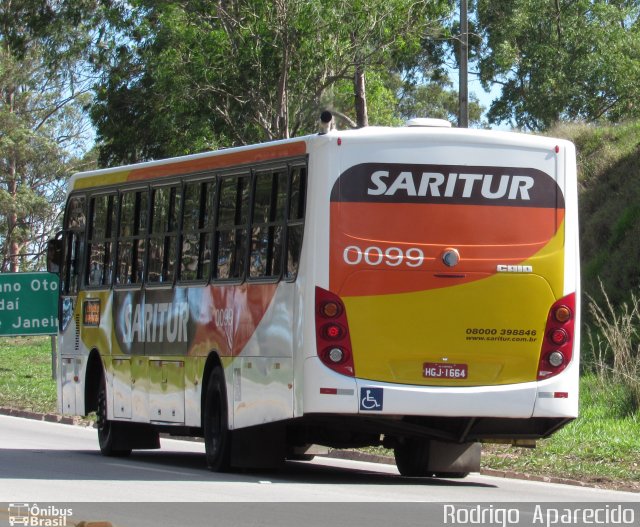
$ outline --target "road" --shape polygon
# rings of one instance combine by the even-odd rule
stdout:
[[[462,480],[401,478],[393,466],[316,457],[313,462],[290,462],[279,472],[216,474],[204,469],[203,447],[200,443],[163,439],[161,451],[136,452],[127,459],[104,458],[99,454],[95,429],[0,416],[0,503],[52,504],[59,508],[71,503],[77,509],[105,514],[130,514],[133,502],[135,510],[146,509],[168,520],[175,513],[182,519],[200,509],[204,515],[210,515],[210,508],[200,504],[187,507],[185,503],[218,503],[216,525],[224,525],[223,518],[237,519],[239,509],[245,514],[255,509],[255,521],[228,525],[268,525],[266,511],[286,511],[293,516],[292,525],[314,526],[313,519],[322,519],[322,525],[337,525],[326,520],[329,511],[342,517],[344,511],[360,515],[358,525],[398,525],[398,507],[402,507],[403,519],[412,510],[421,521],[410,525],[428,525],[419,504],[430,503],[474,503],[493,508],[496,504],[568,502],[609,504],[640,501],[638,494],[474,475]],[[139,517],[134,525],[147,525]],[[0,527],[3,523],[3,506],[0,510]],[[195,516],[189,524],[199,525]],[[318,516],[313,511],[319,508],[323,511]],[[154,525],[173,525],[169,522]]]

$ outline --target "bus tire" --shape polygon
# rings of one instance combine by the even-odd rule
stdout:
[[[203,423],[206,458],[207,467],[212,471],[219,472],[229,471],[230,466],[231,440],[231,433],[228,428],[228,415],[225,380],[223,371],[221,367],[215,367],[211,372],[207,386],[204,409]]]
[[[411,438],[406,438],[403,442],[394,448],[394,455],[397,468],[401,475],[407,477],[429,477],[433,474],[429,470],[429,461],[430,441],[425,439]]]
[[[132,448],[123,447],[123,443],[126,445],[123,423],[111,421],[107,419],[107,407],[106,384],[105,379],[103,374],[100,381],[100,386],[98,391],[97,402],[96,421],[100,451],[103,456],[112,457],[126,457],[131,454]]]

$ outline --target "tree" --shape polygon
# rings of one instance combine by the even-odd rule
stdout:
[[[206,0],[185,3],[140,1],[132,2],[132,8],[118,28],[124,37],[112,51],[110,68],[104,72],[91,113],[101,147],[100,163],[107,165],[184,154],[212,148],[287,137],[306,127],[312,111],[308,103],[323,80],[323,71],[309,64],[319,60],[320,50],[313,46],[318,42],[319,2],[300,0],[214,2]]]
[[[453,123],[458,121],[459,98],[457,93],[451,89],[451,82],[444,81],[418,85],[408,85],[404,87],[403,95],[399,102],[398,113],[405,119],[424,116],[443,119]],[[475,97],[471,96],[468,107],[469,112],[468,119],[471,126],[482,127],[482,113],[483,109]]]
[[[399,71],[414,69],[428,62],[425,42],[451,6],[445,1],[372,0],[347,3],[335,0],[232,0],[225,2],[202,0],[181,3],[136,0],[117,29],[123,36],[110,50],[110,67],[104,73],[92,112],[101,149],[100,163],[109,165],[194,152],[206,149],[283,138],[315,131],[319,112],[326,104],[353,123],[366,124],[364,80],[366,75],[385,89],[377,92],[387,106],[389,94],[396,100],[398,95],[388,91]],[[348,82],[352,92],[347,104],[341,96]],[[373,114],[386,115],[385,108]]]
[[[0,250],[2,254],[1,271],[19,271],[37,265],[48,237],[55,228],[64,194],[63,182],[77,164],[77,158],[86,147],[88,124],[83,115],[83,108],[90,99],[89,85],[78,62],[85,54],[93,37],[95,17],[91,15],[100,5],[90,0],[50,2],[23,0],[14,0],[0,5]]]
[[[335,16],[334,25],[335,41],[332,47],[336,52],[333,78],[338,82],[348,80],[352,83],[353,101],[351,107],[344,107],[344,114],[353,114],[353,123],[357,128],[369,125],[366,82],[367,75],[380,86],[380,79],[388,88],[397,83],[397,78],[404,75],[406,83],[415,85],[418,79],[423,82],[436,81],[441,74],[442,49],[433,43],[444,36],[443,22],[451,11],[451,3],[439,0],[416,2],[412,0],[375,0],[344,2],[337,0],[330,12]],[[401,117],[396,114],[394,119]]]
[[[412,79],[387,71],[385,72],[374,70],[367,73],[367,98],[368,114],[371,121],[378,125],[401,126],[409,119],[416,117],[428,117],[444,119],[453,123],[457,121],[458,111],[458,94],[452,88],[452,84],[448,79],[434,75],[428,83],[417,83]],[[335,85],[331,92],[331,103],[335,108],[344,109],[345,113],[339,112],[340,118],[352,128],[357,128],[353,105],[353,80],[345,80]],[[474,126],[483,127],[482,114],[483,109],[477,100],[471,99],[469,106],[469,122]]]
[[[481,78],[485,86],[495,83],[502,85],[502,94],[492,105],[488,114],[490,122],[509,122],[525,129],[544,130],[560,120],[573,120],[593,122],[605,119],[613,122],[640,114],[640,108],[636,102],[640,94],[640,28],[639,24],[640,6],[636,1],[618,0],[478,0],[478,19],[484,40],[482,55],[479,62]]]

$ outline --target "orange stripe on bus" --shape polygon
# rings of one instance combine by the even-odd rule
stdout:
[[[175,162],[132,170],[128,176],[128,181],[136,181],[168,176],[225,168],[252,163],[255,163],[302,155],[306,153],[306,144],[303,140],[295,142],[232,153],[208,156],[190,160],[176,160]]]
[[[480,280],[496,273],[498,265],[518,265],[538,254],[557,236],[564,217],[564,209],[467,205],[426,205],[347,203],[331,203],[330,287],[333,292],[346,296],[393,294],[442,288]],[[447,267],[440,258],[447,247],[454,247],[460,251],[461,262],[453,268]],[[410,261],[418,253],[424,260]],[[551,255],[554,259],[563,253]]]

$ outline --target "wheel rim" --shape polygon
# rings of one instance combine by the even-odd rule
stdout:
[[[99,442],[102,447],[106,446],[109,442],[111,431],[111,427],[107,417],[107,410],[106,391],[103,384],[99,390],[96,416],[97,418],[97,426]]]
[[[204,423],[205,446],[207,460],[207,464],[212,471],[224,471],[228,470],[230,461],[230,450],[229,433],[227,427],[227,423],[226,400],[223,373],[219,370],[215,370],[211,373],[209,383],[207,389],[207,393],[205,410],[206,416]]]
[[[212,456],[216,457],[220,454],[222,439],[222,418],[220,410],[220,400],[219,393],[216,392],[212,399],[212,407],[211,424],[211,439],[210,443]]]
[[[104,389],[100,389],[98,396],[96,418],[97,416],[97,426],[98,430],[103,430],[106,426],[106,399]]]

